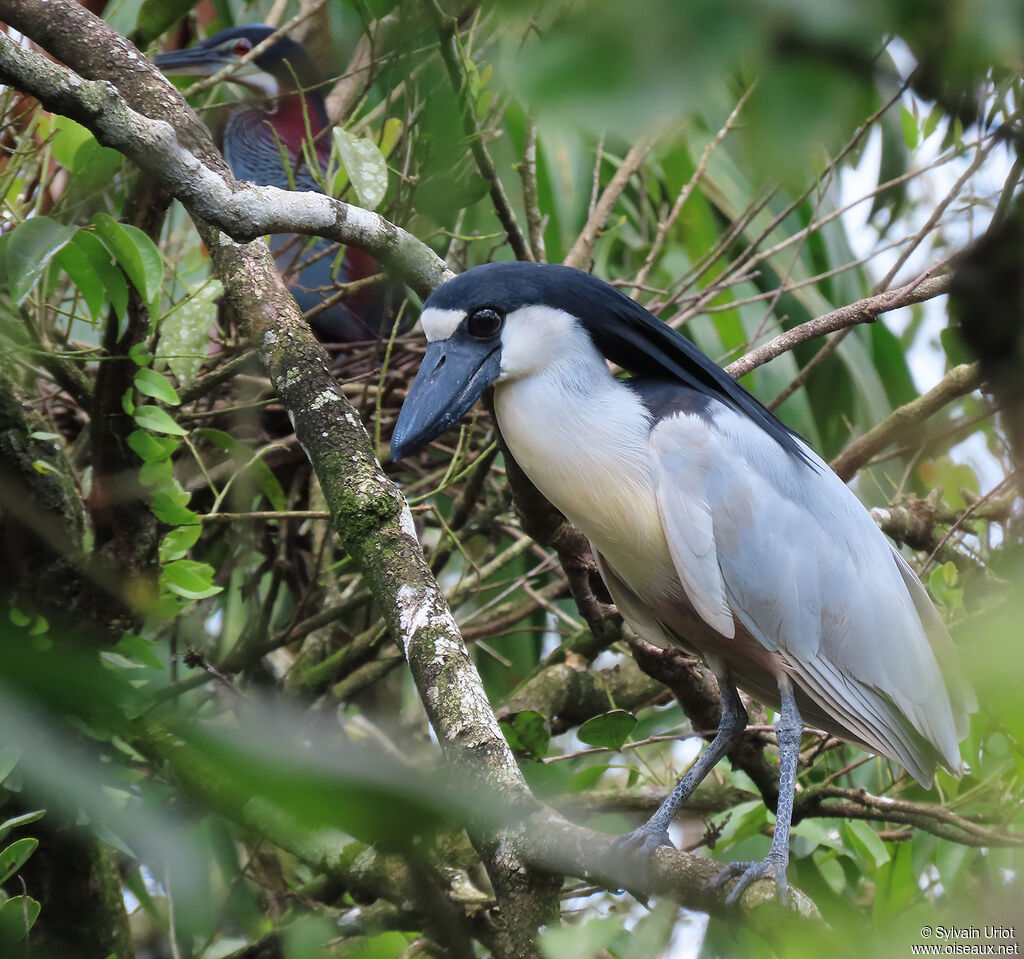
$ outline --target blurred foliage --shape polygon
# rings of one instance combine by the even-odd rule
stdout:
[[[134,170],[80,127],[8,88],[0,91],[0,576],[5,588],[0,663],[0,887],[0,942],[4,956],[28,933],[36,955],[61,955],[41,876],[67,852],[45,823],[75,823],[113,855],[137,956],[194,958],[443,955],[449,906],[466,919],[482,955],[493,894],[461,825],[501,813],[465,794],[444,769],[414,689],[353,565],[332,540],[321,494],[285,413],[240,337],[190,223],[175,205],[156,227],[138,213],[147,195]],[[592,250],[595,273],[617,283],[723,363],[800,323],[937,271],[1020,193],[1022,5],[1015,3],[663,1],[457,4],[463,84],[453,91],[425,4],[326,4],[299,30],[332,85],[353,82],[346,65],[366,27],[373,35],[371,62],[341,123],[331,185],[423,238],[456,269],[512,254],[466,134],[466,109],[536,254],[563,261],[638,137],[657,137],[620,192]],[[993,840],[1022,827],[1021,521],[1012,479],[1024,453],[1011,447],[995,398],[975,392],[948,404],[859,471],[857,490],[870,505],[907,508],[920,522],[902,538],[963,648],[983,706],[962,749],[970,771],[961,781],[942,774],[929,794],[892,764],[809,734],[799,796],[834,787],[849,791],[840,816],[822,808],[795,824],[791,880],[816,900],[828,927],[781,932],[786,955],[907,955],[926,927],[1013,925],[1024,897],[1021,854]],[[506,735],[539,795],[612,832],[631,823],[642,786],[667,789],[695,752],[684,711],[616,645],[604,652],[575,606],[556,558],[527,538],[513,509],[491,419],[483,412],[393,474],[410,499],[425,548],[475,656]],[[830,457],[970,357],[934,299],[823,341],[809,340],[749,374],[743,382]],[[773,947],[735,923],[707,922],[662,901],[646,913],[632,899],[567,880],[563,926],[546,931],[540,946],[548,956],[769,955]],[[423,348],[416,332],[335,355],[331,367],[385,458],[392,423]],[[722,764],[705,807],[681,824],[682,843],[724,859],[763,857],[773,820],[748,777]],[[106,9],[107,21],[141,43],[180,44],[236,22],[260,22],[271,3],[125,1]],[[227,85],[197,99],[215,130],[240,90]],[[884,816],[884,799],[921,804],[919,829]],[[883,798],[873,811],[855,804],[862,792]]]

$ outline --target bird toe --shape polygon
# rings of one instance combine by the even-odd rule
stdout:
[[[617,837],[612,844],[612,853],[626,854],[648,858],[660,847],[675,848],[666,829],[646,823],[636,829]]]
[[[776,885],[778,901],[784,906],[788,904],[788,886],[786,874],[788,860],[770,855],[762,861],[735,861],[726,865],[711,882],[711,889],[719,889],[732,879],[739,877],[726,899],[726,905],[735,905],[746,889],[757,880],[763,878],[773,879]]]

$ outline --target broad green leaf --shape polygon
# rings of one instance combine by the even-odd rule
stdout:
[[[154,432],[182,436],[187,435],[187,431],[182,427],[162,408],[151,405],[138,406],[133,416],[140,427]]]
[[[6,246],[6,262],[9,286],[12,298],[18,305],[22,304],[38,282],[56,254],[73,239],[77,229],[44,216],[38,216],[20,223],[12,232]]]
[[[7,882],[21,867],[28,859],[38,846],[38,839],[27,837],[15,841],[0,852],[0,885]]]
[[[184,16],[195,6],[194,0],[143,0],[136,19],[134,35],[129,38],[141,49],[147,47]]]
[[[127,308],[128,296],[128,287],[123,273],[112,261],[111,253],[93,232],[86,230],[80,230],[74,240],[74,245],[82,251],[102,284],[107,298],[118,317],[123,318]]]
[[[21,749],[15,746],[5,746],[0,749],[0,783],[2,783],[14,768],[21,757]],[[19,625],[28,625],[28,617],[19,613],[19,616],[24,618],[24,622]],[[14,618],[15,611],[12,607],[12,621]]]
[[[179,527],[170,531],[162,538],[159,549],[160,558],[162,562],[168,562],[179,559],[184,558],[188,551],[198,540],[202,532],[202,528],[199,524]]]
[[[623,931],[623,918],[610,916],[590,920],[580,924],[572,925],[568,924],[546,930],[540,940],[541,949],[546,959],[568,959],[568,957],[593,957],[606,954],[606,951]]]
[[[173,464],[167,459],[162,461],[144,463],[139,471],[139,479],[141,484],[148,487],[165,487],[173,482]]]
[[[829,849],[842,854],[849,853],[833,823],[817,821],[812,819],[805,819],[792,827],[792,834],[808,840],[815,845]]]
[[[9,944],[21,941],[32,927],[40,911],[40,903],[28,896],[14,896],[0,904],[0,944]]]
[[[127,444],[144,462],[149,463],[161,462],[169,458],[179,446],[179,442],[169,438],[155,436],[143,430],[135,430],[127,436]]]
[[[608,764],[596,764],[584,768],[573,774],[565,783],[563,789],[564,793],[571,793],[582,792],[592,788],[610,767]]]
[[[847,844],[859,853],[876,868],[881,866],[890,860],[890,854],[884,843],[873,828],[866,822],[862,820],[849,820],[842,823],[841,828]]]
[[[500,724],[512,749],[527,753],[531,758],[538,760],[545,755],[550,737],[550,732],[545,717],[539,712],[532,710],[524,710],[515,715],[511,722],[505,721]]]
[[[976,495],[980,492],[980,484],[977,475],[971,467],[964,463],[957,463],[947,454],[932,460],[924,460],[918,468],[919,475],[930,490],[941,486],[944,492],[943,500],[956,510],[962,508],[967,504],[960,490],[965,490]]]
[[[94,140],[93,134],[85,127],[66,117],[54,115],[54,134],[50,142],[53,157],[57,162],[71,170],[73,166],[75,154],[83,144],[90,140]]]
[[[387,163],[379,148],[372,140],[354,137],[351,133],[335,126],[333,133],[334,141],[341,162],[354,188],[360,205],[369,210],[374,210],[383,199],[387,191],[388,179]]]
[[[828,885],[837,895],[842,893],[847,884],[846,874],[840,861],[839,855],[835,851],[819,848],[812,856],[821,876]]]
[[[155,669],[165,669],[164,664],[156,654],[155,649],[157,645],[155,641],[148,640],[133,633],[124,633],[114,649],[125,658]]]
[[[134,381],[136,389],[146,395],[159,400],[165,404],[175,406],[180,405],[180,399],[175,389],[167,378],[155,370],[148,368],[141,368],[135,374]]]
[[[908,109],[906,105],[901,105],[900,109],[901,123],[904,141],[907,147],[912,150],[916,148],[919,141],[920,132],[917,119],[912,112]]]
[[[37,821],[43,817],[46,813],[45,809],[31,811],[11,818],[0,824],[0,838],[4,837],[13,829],[27,825]]]
[[[578,729],[577,736],[581,742],[592,746],[609,748],[617,750],[626,742],[637,723],[636,717],[623,710],[614,710],[588,720]]]
[[[272,470],[262,460],[255,458],[255,452],[244,443],[224,431],[211,428],[196,429],[196,435],[210,442],[219,449],[229,454],[235,463],[249,472],[274,509],[281,511],[287,509],[287,502],[284,492]]]
[[[223,588],[212,584],[214,569],[207,564],[183,559],[175,561],[164,566],[161,572],[162,581],[170,591],[187,599],[202,599],[218,594]]]
[[[105,213],[99,213],[92,219],[97,236],[113,257],[118,262],[151,310],[158,296],[163,280],[163,265],[159,251],[151,239],[141,230],[131,225],[118,222]]]
[[[76,236],[76,241],[67,244],[56,254],[56,262],[67,274],[85,302],[93,321],[100,317],[106,298],[106,292],[104,284]]]
[[[183,502],[180,497],[162,490],[154,493],[150,506],[151,510],[161,522],[171,526],[177,526],[195,524],[199,522],[199,516],[186,506],[190,496],[185,492]]]

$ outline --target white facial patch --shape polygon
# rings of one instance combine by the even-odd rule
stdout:
[[[275,77],[256,68],[254,63],[251,63],[232,76],[228,80],[262,93],[269,99],[274,100],[280,96],[280,87]],[[248,72],[248,67],[254,67],[253,72]]]
[[[575,317],[562,310],[542,305],[529,305],[507,314],[501,337],[501,374],[498,381],[516,379],[534,374],[567,358],[597,353],[591,341]]]
[[[428,342],[448,339],[456,330],[466,315],[464,310],[429,308],[421,312],[420,321]]]

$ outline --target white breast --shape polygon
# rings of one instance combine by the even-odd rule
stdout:
[[[625,582],[643,597],[658,594],[676,577],[661,524],[651,470],[649,446],[650,416],[636,395],[610,374],[603,359],[595,350],[584,364],[577,353],[570,362],[554,364],[525,378],[497,383],[494,404],[500,429],[514,457],[540,491],[588,537]]]

